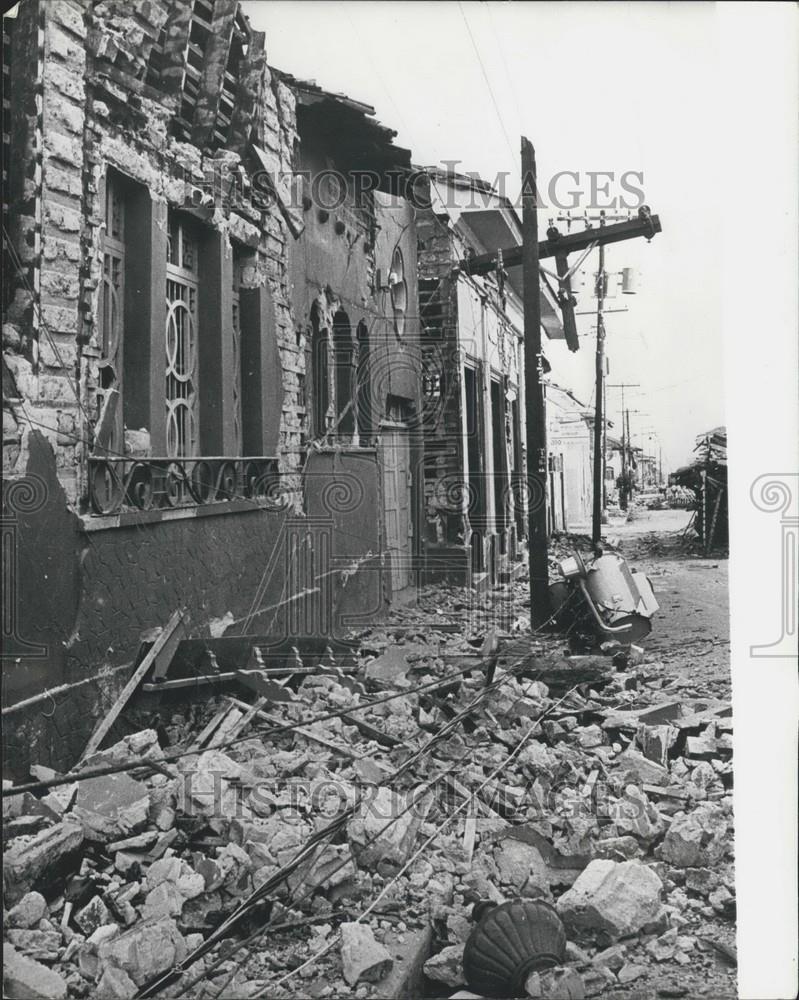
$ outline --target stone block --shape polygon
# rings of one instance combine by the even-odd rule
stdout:
[[[384,939],[384,943],[394,960],[394,966],[381,982],[380,993],[388,1000],[414,1000],[423,995],[423,966],[430,953],[433,935],[432,927],[428,925],[421,929],[404,932],[401,936],[392,931],[388,933]]]
[[[50,930],[11,928],[6,933],[8,941],[23,954],[38,961],[52,962],[58,960],[61,941],[61,936],[58,931]]]
[[[44,875],[49,867],[56,864],[60,859],[69,853],[78,849],[84,840],[83,830],[80,824],[71,820],[66,820],[42,831],[31,840],[21,844],[13,843],[6,851],[4,857],[4,879],[7,901],[13,903],[20,900],[36,881]]]
[[[79,207],[71,207],[45,197],[43,207],[43,227],[55,227],[65,233],[80,233],[82,225],[82,217]]]
[[[167,918],[153,920],[144,920],[122,934],[100,944],[98,951],[100,966],[104,970],[110,966],[121,969],[139,986],[183,960],[187,953],[185,942],[173,921]]]
[[[124,970],[108,965],[104,969],[99,981],[96,986],[96,996],[105,1000],[133,1000],[138,991],[136,984]]]
[[[382,785],[371,795],[365,797],[356,816],[351,819],[347,827],[348,836],[359,864],[365,866],[387,865],[391,867],[399,867],[404,863],[411,851],[419,829],[432,800],[429,795],[418,796],[416,801],[411,805],[411,794],[405,795]]]
[[[48,19],[51,24],[57,24],[79,39],[84,39],[86,34],[84,19],[85,8],[79,3],[64,2],[48,6]]]
[[[65,31],[58,25],[50,21],[47,27],[45,41],[48,53],[61,59],[74,69],[85,60],[85,52],[83,46],[75,39],[74,35]]]
[[[81,822],[87,839],[98,841],[117,840],[136,831],[146,823],[149,809],[149,793],[146,786],[130,777],[123,772],[82,780],[73,813]]]
[[[45,113],[45,124],[47,120],[47,109],[50,102],[65,97],[82,106],[85,98],[85,89],[82,71],[79,66],[69,66],[50,59],[45,65],[44,77]],[[80,161],[76,159],[63,158],[66,163],[75,163]]]
[[[111,914],[100,896],[95,896],[81,909],[73,915],[75,922],[87,937],[100,927],[111,923]]]
[[[32,1000],[67,1000],[67,984],[61,975],[36,961],[20,954],[11,944],[3,943],[3,976],[4,996],[21,1000],[25,998]]]
[[[662,888],[661,879],[649,868],[637,860],[618,863],[607,860],[595,860],[590,863],[571,888],[557,900],[556,907],[566,925],[574,929],[602,931],[612,939],[637,932],[657,919],[662,911],[660,896]]]
[[[51,333],[76,334],[78,327],[78,313],[76,305],[69,308],[45,303],[42,307],[42,320]],[[47,340],[46,335],[43,335],[42,340]]]
[[[366,923],[346,922],[341,925],[341,954],[344,978],[351,987],[360,982],[379,982],[393,966],[393,959],[385,947],[375,939],[372,929]]]
[[[532,972],[525,982],[525,995],[536,1000],[583,1000],[586,996],[585,984],[581,976],[576,970],[567,968],[558,968],[542,972]]]
[[[648,759],[636,750],[628,749],[617,757],[611,764],[614,771],[618,770],[628,780],[639,784],[664,785],[668,784],[669,778],[668,770],[660,764]]]
[[[53,128],[45,128],[44,135],[44,150],[43,154],[46,162],[50,158],[62,161],[66,164],[82,163],[82,143],[79,138],[58,132]],[[47,119],[45,114],[45,123]]]
[[[81,254],[80,246],[77,239],[66,239],[52,233],[44,232],[42,238],[42,255],[43,259],[60,268],[70,273],[74,273],[75,265],[80,264]]]
[[[674,818],[660,848],[660,857],[679,867],[713,867],[722,860],[729,846],[728,825],[727,816],[722,806],[716,803],[702,802],[691,812]]]
[[[495,853],[495,861],[503,883],[510,886],[517,893],[521,892],[528,883],[544,892],[548,892],[550,881],[550,870],[540,852],[535,846],[511,838],[503,841]]]
[[[9,911],[7,919],[7,926],[13,928],[31,928],[38,924],[45,916],[47,912],[47,905],[43,896],[37,892],[30,892],[25,894],[19,902]]]

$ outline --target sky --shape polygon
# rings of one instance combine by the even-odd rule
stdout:
[[[414,163],[429,165],[457,159],[460,172],[475,171],[489,180],[506,171],[509,197],[519,191],[519,136],[526,135],[535,146],[540,190],[546,207],[539,210],[540,239],[553,215],[564,211],[549,205],[548,186],[560,171],[578,172],[557,182],[558,199],[568,206],[568,192],[578,191],[581,209],[592,209],[590,172],[613,171],[609,197],[630,197],[619,184],[624,171],[642,173],[645,201],[660,218],[664,231],[647,244],[642,238],[607,248],[606,269],[637,268],[638,294],[608,299],[607,309],[627,308],[627,313],[606,313],[609,383],[639,383],[625,393],[634,443],[662,449],[664,471],[690,462],[696,435],[725,422],[718,241],[721,221],[718,64],[716,10],[710,3],[332,3],[251,0],[243,5],[254,27],[265,31],[269,64],[374,106],[379,120],[397,131],[396,143],[411,149]],[[572,355],[562,340],[545,347],[553,378],[592,406],[594,375],[594,318],[578,316],[581,349]],[[620,432],[621,392],[608,389],[608,416]],[[589,282],[577,309],[594,312]],[[596,268],[596,250],[585,266]]]

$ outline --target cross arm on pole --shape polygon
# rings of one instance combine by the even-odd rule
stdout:
[[[604,245],[641,237],[649,239],[663,230],[658,216],[652,214],[643,206],[639,211],[639,218],[607,226],[587,229],[581,232],[562,234],[538,242],[538,258],[565,257],[570,253],[584,250],[593,244]],[[495,271],[497,267],[497,251],[462,259],[458,266],[463,272],[473,275],[483,275]],[[523,246],[515,246],[502,249],[502,261],[505,268],[521,265],[523,258]]]

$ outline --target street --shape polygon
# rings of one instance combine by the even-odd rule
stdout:
[[[710,559],[697,555],[684,534],[692,512],[685,510],[635,510],[633,519],[608,529],[608,537],[619,542],[619,552],[636,568],[642,569],[650,577],[660,608],[645,644],[646,651],[665,664],[664,680],[676,690],[728,698],[730,693],[728,585],[728,559],[715,554]]]

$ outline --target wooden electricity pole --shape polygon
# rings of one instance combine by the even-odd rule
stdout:
[[[592,542],[595,546],[601,541],[601,522],[603,491],[604,459],[603,449],[604,397],[605,335],[603,313],[605,290],[605,244],[599,243],[599,265],[596,284],[597,306],[597,324],[595,366],[595,406],[594,439],[593,494]],[[604,227],[604,212],[600,220],[600,227]]]
[[[620,506],[622,510],[626,510],[628,493],[627,483],[628,467],[627,456],[627,451],[629,444],[628,436],[625,432],[625,411],[624,392],[625,388],[635,388],[640,387],[640,384],[634,383],[618,383],[606,385],[609,388],[620,388],[622,396],[621,410],[622,422],[622,486],[620,498]]]
[[[547,456],[540,305],[540,260],[551,257],[556,259],[565,336],[571,350],[578,350],[579,342],[573,319],[573,299],[570,293],[570,273],[567,262],[568,255],[639,237],[649,240],[662,231],[659,218],[644,205],[639,207],[637,218],[576,233],[560,234],[553,226],[547,231],[548,239],[538,242],[535,150],[527,138],[521,138],[522,193],[522,245],[494,249],[483,254],[461,259],[453,270],[455,274],[485,275],[522,264],[524,291],[525,393],[526,399],[527,471],[529,488],[528,531],[532,625],[535,629],[548,620],[550,603],[548,579],[547,508]],[[599,440],[600,473],[603,454],[601,432],[603,420],[596,421]],[[599,489],[594,491],[601,507],[601,480]],[[599,270],[604,271],[604,256]]]
[[[534,630],[549,619],[550,603],[548,572],[547,507],[547,462],[545,408],[541,338],[539,252],[537,218],[537,196],[535,152],[529,140],[522,136],[521,145],[522,204],[522,249],[524,313],[525,381],[528,494],[528,529],[531,625]]]

